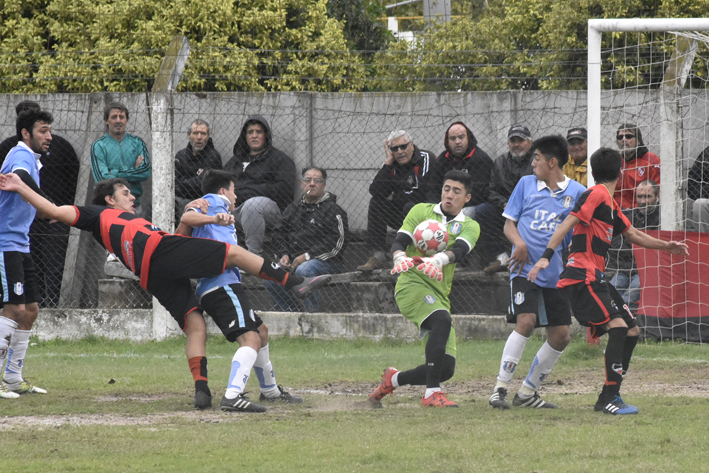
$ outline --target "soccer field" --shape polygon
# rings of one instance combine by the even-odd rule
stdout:
[[[602,383],[602,347],[589,346],[580,338],[573,341],[541,391],[543,397],[560,405],[559,410],[494,410],[486,404],[496,375],[504,341],[460,341],[456,376],[443,387],[461,409],[420,408],[421,388],[400,388],[394,397],[383,399],[383,409],[371,409],[366,399],[386,365],[407,368],[423,361],[423,347],[419,343],[352,341],[325,341],[296,338],[273,339],[271,353],[279,384],[306,399],[304,405],[276,405],[263,414],[226,414],[216,408],[202,413],[192,410],[192,382],[183,353],[184,339],[139,344],[95,339],[41,342],[30,348],[26,362],[27,378],[50,391],[48,395],[26,395],[17,400],[0,400],[0,437],[3,471],[147,471],[303,471],[314,472],[359,471],[702,471],[706,466],[703,441],[709,419],[709,347],[700,345],[640,343],[623,388],[624,398],[641,409],[638,416],[612,417],[593,412],[592,406]],[[217,403],[224,391],[234,347],[219,338],[209,339],[210,385]],[[519,367],[512,389],[518,388],[541,341],[532,338]],[[252,377],[247,388],[258,398],[258,384]]]

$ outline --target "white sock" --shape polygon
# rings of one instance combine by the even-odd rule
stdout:
[[[246,346],[241,346],[236,352],[232,360],[231,370],[229,378],[229,381],[225,395],[226,398],[231,399],[236,398],[238,394],[243,392],[249,377],[252,368],[257,357],[257,352],[253,348]]]
[[[529,337],[525,337],[516,331],[512,331],[504,347],[499,373],[497,379],[497,383],[496,387],[508,387],[523,353]]]
[[[18,383],[23,381],[22,373],[24,361],[29,344],[29,340],[31,332],[30,330],[21,330],[17,329],[12,336],[7,353],[7,363],[4,374],[4,381],[7,383]]]
[[[16,330],[17,326],[17,322],[5,317],[0,316],[0,369],[2,369],[7,355],[8,349],[12,336]]]
[[[440,392],[441,390],[440,386],[435,388],[427,388],[425,392],[424,398],[428,398],[436,392]]]
[[[392,385],[394,388],[398,388],[399,386],[398,379],[399,371],[398,371],[392,375],[391,381]]]
[[[527,377],[523,383],[521,393],[530,396],[539,389],[547,376],[553,368],[563,352],[555,350],[546,342],[539,350],[536,355]]]
[[[254,364],[254,370],[259,381],[261,393],[266,397],[271,398],[277,397],[281,394],[278,389],[274,371],[270,358],[270,353],[269,344],[258,350],[258,355]]]

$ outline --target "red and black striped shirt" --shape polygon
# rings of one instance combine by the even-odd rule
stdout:
[[[576,216],[582,221],[574,227],[569,258],[565,269],[560,276],[557,286],[559,288],[582,282],[588,283],[601,280],[605,269],[607,254],[614,236],[623,233],[632,225],[627,218],[618,208],[608,190],[604,185],[600,184],[589,189],[581,195],[570,215]]]

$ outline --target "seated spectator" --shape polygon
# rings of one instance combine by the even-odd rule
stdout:
[[[246,246],[252,253],[263,255],[263,243],[266,229],[272,229],[280,223],[282,211],[293,201],[296,170],[294,162],[288,155],[273,146],[271,129],[267,120],[259,115],[251,115],[245,122],[233,149],[233,156],[225,165],[224,169],[238,176],[235,186],[236,198],[236,207],[234,213],[237,223],[244,232]]]
[[[687,189],[688,197],[694,201],[692,209],[692,221],[698,225],[698,231],[703,232],[709,232],[709,147],[706,147],[698,156],[689,172]]]
[[[337,204],[335,194],[325,191],[327,175],[326,170],[315,167],[303,169],[301,183],[303,195],[299,202],[290,204],[284,211],[281,223],[274,231],[274,238],[279,251],[281,267],[304,277],[341,273],[343,269],[343,260],[342,256],[346,246],[346,236],[348,229],[347,213]],[[266,288],[282,311],[299,311],[298,305],[294,296],[275,282],[264,281]],[[320,306],[320,296],[317,290],[303,302],[308,312],[317,312]]]
[[[631,243],[622,235],[618,235],[613,238],[608,257],[606,276],[618,291],[629,308],[634,311],[637,309],[640,296],[640,280],[636,264],[633,255]],[[635,191],[637,207],[633,209],[626,209],[622,211],[635,227],[640,230],[659,229],[660,225],[659,190],[659,185],[650,179],[639,183]]]
[[[482,255],[484,263],[489,263],[483,271],[490,273],[507,270],[507,263],[511,246],[504,234],[505,219],[502,215],[513,190],[522,177],[533,173],[532,163],[533,155],[531,151],[533,142],[531,133],[527,127],[520,124],[515,124],[508,130],[508,152],[501,155],[495,160],[495,167],[490,185],[488,202],[480,204],[475,211],[476,220],[480,223]]]
[[[635,196],[635,189],[640,182],[650,179],[660,185],[660,158],[648,150],[643,141],[642,135],[637,125],[629,123],[625,123],[620,125],[617,131],[617,141],[623,160],[620,177],[613,197],[616,203],[623,209],[632,209],[636,207]]]
[[[29,235],[32,259],[35,266],[40,307],[57,307],[59,302],[69,234],[69,226],[61,222],[51,223],[47,219],[37,218],[32,224]],[[52,130],[52,140],[46,153],[42,154],[40,161],[42,165],[39,172],[41,188],[45,195],[58,205],[73,205],[76,191],[79,168],[79,162],[75,151],[70,142]],[[10,150],[18,144],[18,137],[14,135],[0,143],[0,166]],[[40,104],[32,101],[22,101],[15,106],[17,115],[23,111],[33,109],[40,110]]]
[[[119,102],[111,102],[104,109],[104,119],[108,128],[108,133],[94,142],[91,148],[91,162],[93,177],[96,182],[112,178],[125,178],[131,185],[130,191],[135,198],[134,204],[137,216],[147,216],[148,212],[141,207],[140,198],[143,194],[142,182],[149,179],[151,170],[150,158],[145,142],[139,137],[126,133],[129,117],[129,112],[126,106]]]
[[[219,153],[215,148],[209,133],[209,124],[201,119],[196,119],[191,124],[187,132],[189,142],[185,148],[177,152],[175,159],[175,187],[176,213],[179,214],[175,221],[179,223],[179,217],[186,204],[202,196],[201,185],[204,172],[209,169],[222,169],[222,159]]]
[[[447,129],[444,140],[445,150],[437,158],[437,165],[433,188],[440,190],[443,185],[443,175],[452,170],[461,170],[471,175],[473,182],[470,201],[466,203],[462,213],[471,218],[475,218],[475,208],[479,205],[488,201],[490,185],[494,171],[495,165],[487,153],[477,146],[477,140],[470,129],[461,122],[455,122]],[[481,222],[481,227],[486,223]]]
[[[431,187],[436,155],[428,151],[420,149],[414,144],[411,136],[404,130],[391,131],[385,142],[385,161],[369,187],[371,197],[368,208],[367,233],[367,244],[374,250],[374,254],[365,264],[358,267],[359,271],[369,271],[391,267],[386,240],[387,226],[398,229],[411,208],[418,203],[431,203],[440,201],[440,188]]]
[[[587,187],[587,129],[580,127],[569,129],[566,136],[569,152],[569,161],[564,165],[563,172],[567,177],[580,183]]]

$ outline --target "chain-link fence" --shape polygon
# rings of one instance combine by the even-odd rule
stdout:
[[[330,286],[321,291],[319,304],[309,310],[333,312],[361,311],[397,312],[393,297],[394,279],[385,268],[363,272],[356,269],[367,262],[375,250],[367,237],[369,186],[385,159],[384,141],[392,130],[406,129],[417,148],[438,156],[444,149],[444,133],[453,122],[463,121],[475,135],[478,147],[494,159],[507,151],[507,134],[511,124],[520,123],[530,128],[533,137],[566,132],[570,127],[586,125],[586,93],[573,91],[506,92],[393,94],[242,93],[174,94],[170,96],[171,157],[187,147],[190,125],[197,118],[207,121],[214,149],[225,166],[233,157],[233,148],[248,116],[258,113],[270,123],[273,146],[289,156],[295,164],[292,202],[299,202],[302,194],[300,185],[301,169],[312,165],[327,170],[325,190],[337,196],[337,203],[346,213],[349,226],[342,258],[342,272]],[[107,132],[104,116],[104,105],[116,100],[125,104],[130,112],[127,131],[143,139],[152,157],[155,152],[152,136],[151,97],[147,94],[87,94],[83,95],[0,96],[0,105],[5,111],[0,127],[3,136],[14,136],[15,105],[22,100],[34,100],[55,116],[53,128],[55,138],[41,174],[41,187],[59,203],[87,204],[93,188],[91,145]],[[148,307],[152,302],[135,281],[113,278],[105,273],[106,252],[86,233],[38,220],[32,229],[32,249],[43,290],[42,307]],[[481,270],[490,258],[474,251],[456,274],[451,297],[454,313],[504,313],[509,297],[507,274],[485,275]],[[694,156],[705,146],[704,117],[696,117],[697,109],[684,129],[684,157]],[[652,150],[658,91],[646,91],[647,97],[634,119],[644,131],[647,144]],[[255,309],[268,310],[279,308],[260,280],[247,276],[244,281]],[[149,219],[154,195],[173,191],[152,187],[154,176],[142,183],[144,193],[141,199],[144,215]],[[263,253],[276,260],[280,259],[279,235],[267,227]],[[602,123],[604,146],[614,146],[615,123]],[[390,245],[398,228],[388,227],[386,245]],[[705,100],[705,91],[696,91],[687,100]],[[63,137],[75,152],[59,147]],[[684,174],[693,160],[687,159]],[[241,229],[238,238],[244,241]]]

